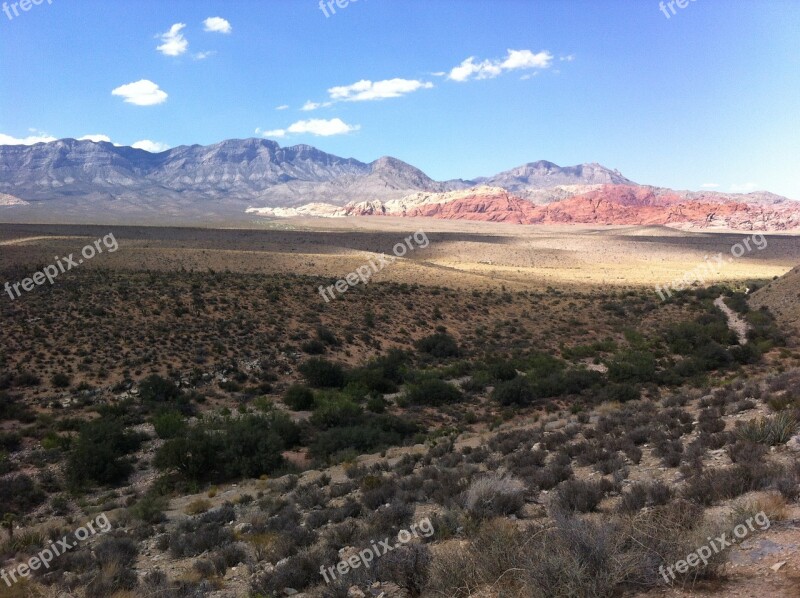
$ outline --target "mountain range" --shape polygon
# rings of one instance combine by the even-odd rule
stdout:
[[[35,214],[59,213],[91,219],[103,214],[134,218],[143,215],[171,217],[193,224],[209,217],[264,217],[309,216],[333,217],[386,215],[496,221],[523,224],[572,223],[599,224],[658,224],[689,228],[724,228],[748,230],[783,230],[800,228],[800,203],[769,193],[732,194],[678,191],[637,184],[618,172],[595,163],[564,167],[545,161],[532,162],[495,175],[468,180],[435,181],[419,169],[390,156],[367,163],[326,153],[308,145],[285,147],[266,139],[227,140],[208,146],[181,146],[159,153],[99,142],[65,139],[30,146],[0,146],[0,220]]]

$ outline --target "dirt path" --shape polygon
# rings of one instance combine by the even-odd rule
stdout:
[[[34,237],[28,237],[4,241],[0,241],[0,246],[13,245],[23,244],[36,241],[43,240],[69,239],[74,238],[83,238],[78,236],[36,236]]]
[[[715,300],[714,305],[718,307],[726,316],[729,326],[737,335],[740,345],[744,345],[748,343],[747,334],[749,326],[745,320],[737,313],[727,306],[724,301],[724,296],[721,296]]]

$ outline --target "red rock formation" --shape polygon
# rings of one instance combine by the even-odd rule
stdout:
[[[545,205],[537,205],[498,189],[477,190],[447,202],[440,202],[440,196],[431,194],[429,203],[419,203],[412,208],[399,211],[385,210],[390,215],[530,224],[660,225],[693,228],[721,228],[776,231],[800,228],[800,203],[788,202],[774,204],[733,201],[715,196],[696,195],[690,200],[685,194],[648,187],[621,185],[607,185],[602,188]]]

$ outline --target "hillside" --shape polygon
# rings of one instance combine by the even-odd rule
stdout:
[[[796,332],[800,329],[800,265],[783,276],[774,280],[754,293],[749,301],[752,308],[756,309],[767,308],[775,317],[778,322],[787,329]]]

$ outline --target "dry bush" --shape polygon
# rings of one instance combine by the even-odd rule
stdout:
[[[594,511],[602,500],[609,488],[610,483],[606,480],[588,480],[572,479],[562,482],[551,496],[551,506],[558,511],[584,513]]]
[[[537,527],[521,530],[507,520],[497,519],[485,523],[470,543],[450,542],[435,549],[427,591],[432,594],[459,598],[480,594],[518,598],[564,598],[578,596],[616,596],[623,590],[651,588],[664,582],[658,567],[671,565],[707,542],[706,538],[722,530],[722,524],[703,521],[702,508],[680,501],[629,517],[614,517],[603,521],[555,514],[553,527]],[[687,583],[716,575],[727,556],[724,552],[713,556],[707,565],[692,569],[680,582]]]
[[[764,490],[778,485],[781,479],[787,477],[787,470],[778,464],[767,462],[749,462],[718,469],[710,469],[694,477],[688,479],[683,489],[683,497],[702,505],[709,506],[715,502],[735,498],[751,491]]]
[[[631,485],[628,491],[622,494],[620,502],[617,507],[617,510],[622,513],[634,513],[646,506],[657,506],[667,504],[672,497],[672,491],[670,487],[659,481],[655,481],[651,483],[635,483]]]
[[[85,593],[87,598],[103,598],[112,595],[121,590],[131,590],[135,588],[137,584],[137,577],[134,571],[128,568],[127,565],[114,561],[101,565],[99,572],[93,577],[91,581],[86,587]]]
[[[732,520],[735,524],[740,523],[755,515],[763,512],[772,523],[785,520],[788,516],[788,510],[786,500],[780,493],[774,492],[770,492],[763,496],[751,499],[741,500],[733,505]]]
[[[483,519],[504,515],[509,515],[518,513],[525,501],[526,486],[522,481],[516,478],[493,473],[477,479],[471,483],[465,495],[465,508],[474,518]]]
[[[412,596],[419,596],[428,580],[431,558],[428,546],[414,543],[402,546],[382,556],[374,563],[373,579],[385,582],[392,582],[411,593]]]
[[[757,463],[763,461],[768,451],[767,446],[747,440],[739,439],[736,443],[727,447],[726,450],[729,457],[733,463]]]
[[[191,516],[198,515],[206,512],[210,509],[211,505],[210,501],[206,500],[207,499],[198,498],[189,503],[184,510],[184,513]]]

